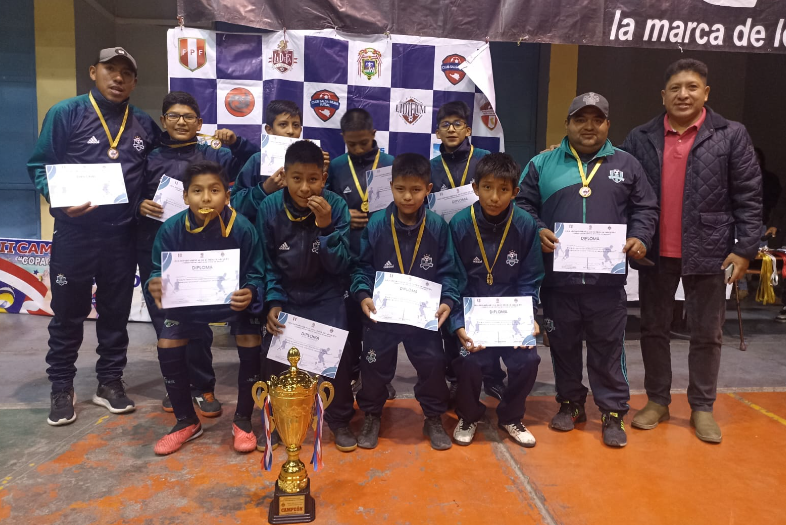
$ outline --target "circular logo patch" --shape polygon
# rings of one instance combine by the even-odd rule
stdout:
[[[225,98],[225,106],[227,111],[232,115],[236,117],[244,117],[250,114],[253,110],[255,106],[255,100],[253,95],[247,88],[237,87],[229,91]]]

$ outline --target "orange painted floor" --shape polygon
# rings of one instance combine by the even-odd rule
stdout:
[[[379,448],[345,454],[334,449],[329,431],[324,449],[326,469],[312,476],[312,493],[317,501],[317,524],[391,523],[396,524],[713,524],[786,524],[786,460],[782,451],[786,440],[786,392],[719,394],[715,413],[725,435],[722,445],[708,445],[697,440],[688,424],[689,409],[684,395],[675,395],[671,409],[672,419],[651,432],[628,428],[629,446],[621,450],[608,449],[601,444],[599,414],[589,409],[590,421],[569,433],[556,433],[546,426],[557,406],[551,397],[530,398],[525,422],[539,440],[535,449],[523,450],[497,431],[493,410],[488,412],[490,421],[481,425],[473,445],[440,452],[431,450],[421,433],[422,417],[417,403],[412,399],[394,400],[386,405]],[[19,455],[12,472],[0,472],[0,522],[11,524],[145,524],[216,524],[265,523],[275,477],[284,457],[283,449],[274,451],[274,472],[260,471],[261,454],[239,455],[231,450],[231,406],[220,419],[204,421],[205,435],[170,457],[158,458],[152,454],[152,443],[172,425],[172,417],[149,405],[130,415],[109,417],[102,408],[80,402],[78,422],[68,427],[41,429],[46,409],[0,411],[0,452]],[[63,445],[20,447],[18,430],[35,421],[34,429],[61,438]],[[644,396],[634,396],[627,421],[646,401]],[[307,463],[312,451],[310,438],[301,456]],[[444,418],[450,432],[457,422],[451,413]]]

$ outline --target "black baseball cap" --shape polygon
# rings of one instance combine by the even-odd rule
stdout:
[[[120,47],[114,47],[102,49],[99,53],[98,63],[103,63],[111,61],[114,57],[121,57],[126,58],[130,62],[133,67],[135,74],[137,71],[137,65],[136,61],[131,54],[127,52],[124,48]]]
[[[608,120],[609,116],[609,104],[606,98],[594,92],[589,92],[575,97],[569,107],[568,118],[569,118],[582,109],[589,106],[598,108]]]

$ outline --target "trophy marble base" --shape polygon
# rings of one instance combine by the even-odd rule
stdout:
[[[270,524],[284,524],[307,523],[315,520],[315,503],[314,499],[310,494],[310,478],[306,488],[296,493],[287,493],[280,489],[276,483],[274,495],[269,511],[268,520]]]

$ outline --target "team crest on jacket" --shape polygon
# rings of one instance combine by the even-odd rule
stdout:
[[[372,349],[367,353],[366,360],[370,363],[374,363],[376,360],[376,355],[375,351]]]
[[[67,284],[67,280],[64,274],[58,274],[56,280],[56,284],[63,286]]]
[[[294,51],[288,48],[288,40],[281,40],[269,59],[269,63],[277,70],[281,73],[285,73],[291,70],[298,59],[294,55]]]
[[[544,317],[544,328],[546,332],[553,332],[555,328],[554,322],[552,319]]]
[[[411,97],[406,100],[402,101],[396,105],[396,111],[407,124],[414,125],[426,112],[426,105],[414,97]]]
[[[619,183],[624,181],[624,175],[622,171],[617,169],[611,169],[610,172],[609,179],[610,179],[616,183]]]
[[[490,103],[487,99],[486,102],[480,106],[481,116],[481,120],[484,125],[490,130],[494,130],[497,126],[498,122],[496,114],[493,108]]]
[[[318,255],[320,247],[321,244],[319,239],[316,239],[312,245],[312,252]]]
[[[340,102],[339,98],[334,92],[322,89],[316,92],[311,96],[310,106],[320,120],[326,122],[333,117],[340,107]]]
[[[420,267],[424,270],[428,270],[434,266],[432,261],[432,257],[428,254],[427,254],[422,257],[420,264]]]
[[[255,106],[255,99],[251,91],[242,87],[235,87],[229,91],[225,97],[225,108],[233,116],[241,118],[250,114],[253,110]]]
[[[451,84],[456,85],[460,83],[465,77],[467,74],[458,67],[467,60],[464,56],[456,54],[451,54],[444,58],[441,65],[441,70]]]
[[[519,261],[517,257],[517,253],[515,251],[511,250],[508,254],[507,256],[506,263],[507,264],[512,267],[519,262]]]
[[[382,53],[373,48],[367,48],[360,50],[358,56],[358,76],[363,75],[370,81],[374,76],[378,76],[381,78]]]
[[[142,152],[145,148],[144,142],[140,136],[138,135],[137,134],[133,140],[133,146],[138,152]]]
[[[192,72],[204,66],[207,61],[206,50],[207,48],[205,39],[199,38],[178,38],[179,59],[179,63],[184,67]]]

